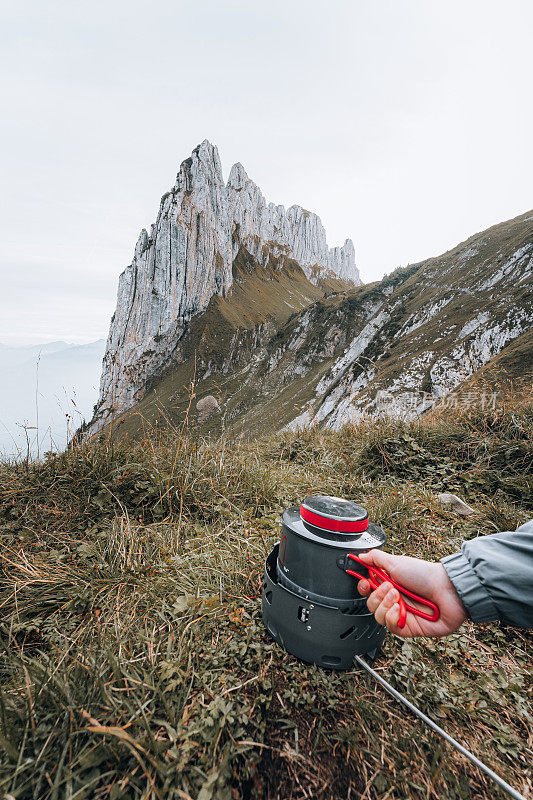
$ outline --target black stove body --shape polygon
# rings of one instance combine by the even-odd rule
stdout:
[[[265,626],[273,638],[289,652],[304,661],[329,669],[343,670],[350,669],[355,655],[367,654],[374,657],[382,643],[386,632],[367,609],[366,600],[357,593],[357,580],[345,572],[353,564],[347,554],[359,555],[374,548],[381,548],[387,539],[381,527],[368,521],[368,515],[361,506],[343,499],[321,495],[313,495],[305,499],[301,506],[290,507],[282,515],[282,537],[266,559],[262,596],[262,613]]]

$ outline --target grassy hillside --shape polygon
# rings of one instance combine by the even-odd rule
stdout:
[[[453,418],[428,414],[418,423],[368,422],[334,433],[317,430],[249,441],[227,439],[204,441],[185,429],[174,428],[134,443],[102,436],[38,464],[4,464],[0,469],[0,530],[2,542],[2,671],[0,701],[0,786],[7,798],[141,798],[193,800],[256,798],[376,799],[499,798],[496,787],[383,693],[360,668],[340,675],[300,663],[273,644],[261,624],[260,594],[263,559],[279,536],[280,511],[312,491],[323,491],[361,501],[388,532],[390,550],[436,559],[457,549],[463,539],[512,528],[531,516],[533,408],[512,406],[495,410],[455,412]],[[531,708],[525,694],[532,633],[508,629],[498,624],[467,625],[448,639],[404,642],[389,636],[377,663],[381,673],[525,794],[531,783]],[[474,516],[459,517],[437,506],[435,491],[455,490],[475,508]]]

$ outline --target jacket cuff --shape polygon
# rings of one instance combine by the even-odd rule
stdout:
[[[475,622],[487,622],[499,619],[497,608],[486,589],[480,581],[467,559],[461,551],[440,559],[446,571],[470,617]]]

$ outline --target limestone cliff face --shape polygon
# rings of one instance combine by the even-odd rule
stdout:
[[[329,269],[339,277],[357,284],[361,283],[355,263],[355,250],[351,240],[347,239],[342,247],[328,248],[325,230],[318,216],[296,205],[292,206],[287,210],[282,206],[267,203],[259,188],[247,175],[242,165],[238,163],[232,167],[227,186],[230,215],[233,223],[239,226],[240,239],[254,256],[260,259],[264,243],[274,244],[281,250],[286,249],[304,269],[311,280],[316,280],[320,270]]]
[[[141,397],[147,382],[166,365],[190,318],[206,309],[213,295],[225,295],[232,286],[232,263],[242,243],[262,265],[266,266],[272,253],[288,255],[298,262],[310,280],[315,283],[326,273],[357,285],[361,283],[355,263],[355,249],[349,238],[342,247],[328,248],[324,229],[318,216],[296,205],[286,209],[266,201],[257,185],[250,180],[241,164],[232,166],[227,186],[224,182],[218,150],[206,140],[182,163],[173,188],[162,198],[157,218],[149,233],[144,229],[139,236],[132,262],[120,276],[116,310],[112,319],[104,360],[98,408],[91,430],[98,430],[112,416],[129,408]]]

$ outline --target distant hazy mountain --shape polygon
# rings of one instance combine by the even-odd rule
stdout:
[[[79,426],[83,419],[90,419],[97,399],[102,360],[105,348],[105,340],[100,340],[86,345],[72,345],[61,341],[44,344],[16,347],[0,345],[0,370],[2,390],[0,394],[0,455],[13,458],[19,452],[25,455],[27,450],[26,427],[32,455],[52,449],[61,449],[66,445],[67,439]]]

